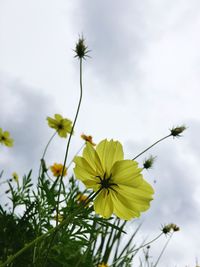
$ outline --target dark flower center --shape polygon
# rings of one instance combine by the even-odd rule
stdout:
[[[114,183],[113,184],[111,180],[112,176],[112,173],[107,179],[106,174],[106,172],[103,177],[103,178],[100,176],[95,176],[100,179],[100,182],[97,184],[100,184],[102,189],[107,189],[109,191],[108,189],[111,189],[115,191],[112,187],[112,186],[116,186],[118,185]]]
[[[59,130],[63,130],[64,128],[64,126],[61,121],[57,126]]]

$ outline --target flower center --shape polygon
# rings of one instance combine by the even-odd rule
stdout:
[[[64,126],[62,122],[60,122],[60,124],[59,122],[57,126],[59,130],[63,130],[64,128]]]
[[[111,187],[115,185],[116,186],[118,185],[114,183],[112,183],[111,178],[112,178],[112,174],[111,173],[110,177],[106,178],[106,172],[103,177],[103,178],[99,176],[95,176],[100,179],[99,185],[100,183],[102,190],[103,188],[106,189],[110,189],[115,190]]]

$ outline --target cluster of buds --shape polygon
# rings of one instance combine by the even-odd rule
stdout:
[[[167,234],[171,232],[172,230],[172,232],[176,232],[180,230],[180,229],[176,224],[172,223],[166,225],[162,228],[162,232],[165,234]]]

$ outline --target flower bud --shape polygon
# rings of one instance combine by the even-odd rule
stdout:
[[[86,56],[89,56],[87,55],[89,51],[87,46],[85,44],[85,40],[82,35],[81,39],[80,37],[78,41],[76,44],[75,50],[74,50],[76,54],[75,57],[78,57],[79,59],[83,58],[84,60]]]
[[[174,137],[179,137],[182,135],[180,135],[185,129],[186,131],[186,127],[183,125],[175,127],[174,127],[169,131],[171,131],[171,135]]]
[[[144,162],[143,163],[143,168],[148,169],[152,168],[153,164],[155,160],[155,159],[156,158],[151,155],[147,160],[146,158]]]

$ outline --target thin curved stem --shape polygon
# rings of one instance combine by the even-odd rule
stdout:
[[[64,170],[65,168],[68,155],[70,143],[71,141],[72,134],[74,130],[75,126],[78,116],[81,104],[83,92],[82,79],[82,58],[80,58],[80,94],[79,101],[76,113],[72,127],[67,144],[65,156],[63,165],[62,174],[61,174],[59,187],[58,194],[57,204],[56,213],[56,225],[58,225],[58,217],[59,209],[60,193],[61,189],[62,181],[64,174]]]
[[[160,260],[163,254],[167,247],[167,246],[173,235],[173,232],[166,242],[157,260],[154,266],[152,267],[156,267]]]
[[[82,80],[82,58],[80,58],[80,94],[79,101],[77,109],[73,123],[72,127],[67,144],[64,160],[62,171],[60,179],[59,187],[58,191],[58,195],[56,209],[56,226],[58,226],[59,207],[60,201],[60,195],[62,183],[63,178],[64,174],[64,170],[66,165],[69,149],[72,136],[78,116],[82,100],[83,91]],[[56,235],[57,231],[53,234],[53,235],[50,241],[50,245],[49,245],[47,253],[45,258],[45,262],[44,265],[46,265],[48,254],[51,246]]]
[[[171,136],[173,135],[171,134],[168,135],[160,139],[144,150],[132,159],[133,160],[134,160],[143,154],[157,144],[162,141],[166,139]]]
[[[85,145],[85,142],[78,150],[75,154],[74,157],[78,155]],[[70,167],[73,162],[73,158],[68,165],[67,168],[68,169]]]
[[[44,159],[45,156],[48,148],[51,142],[56,135],[57,133],[57,131],[55,132],[54,133],[49,140],[46,146],[42,155],[41,161],[43,159]],[[40,178],[41,166],[42,168],[42,163],[40,161],[39,175]]]
[[[144,247],[152,243],[158,239],[164,234],[162,233],[160,234],[156,237],[150,241],[146,243],[143,245],[142,245],[139,247],[135,249],[130,250],[127,254],[126,252],[126,255],[120,258],[115,261],[110,265],[108,266],[111,266],[109,267],[114,266],[115,263],[120,260],[127,257],[127,255],[128,255],[139,250]]]

